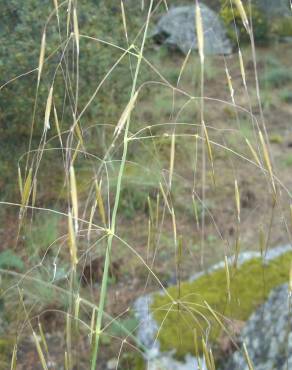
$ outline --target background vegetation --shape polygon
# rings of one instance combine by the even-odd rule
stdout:
[[[69,370],[95,368],[94,353],[98,354],[97,368],[105,369],[111,359],[122,369],[138,369],[144,367],[143,354],[146,350],[136,337],[138,324],[132,304],[138,296],[163,288],[166,295],[157,297],[152,308],[161,325],[160,338],[163,349],[175,348],[180,358],[194,346],[189,332],[183,346],[178,341],[180,334],[174,333],[172,325],[178,319],[183,329],[187,316],[179,307],[166,318],[165,305],[188,296],[194,290],[203,297],[189,301],[189,305],[202,305],[206,299],[215,310],[244,321],[274,285],[288,280],[290,255],[279,259],[268,268],[260,260],[250,261],[240,270],[232,270],[229,289],[226,279],[226,269],[216,272],[211,283],[208,274],[192,284],[184,283],[193,273],[207,269],[210,265],[245,250],[261,250],[290,241],[291,165],[291,111],[292,89],[291,50],[280,40],[291,35],[291,18],[269,20],[254,3],[251,10],[256,51],[254,56],[239,10],[225,1],[206,1],[220,16],[234,45],[234,54],[230,56],[206,56],[204,64],[204,100],[201,99],[201,63],[197,52],[192,51],[188,57],[156,45],[150,36],[156,22],[169,5],[180,5],[181,1],[154,1],[151,16],[147,19],[151,1],[138,1],[94,0],[61,2],[26,0],[23,7],[15,0],[1,0],[0,31],[0,134],[1,138],[0,157],[1,240],[0,253],[1,292],[0,311],[0,368],[27,368],[33,363],[41,369],[48,369],[50,361]],[[39,59],[44,32],[46,36],[44,64],[38,86]],[[208,347],[216,346],[221,331],[215,323]],[[49,116],[50,130],[43,129],[48,104],[51,109]],[[203,349],[204,328],[199,336],[199,350]],[[213,315],[204,308],[201,313],[210,321]],[[54,91],[51,106],[48,98],[51,85]],[[239,307],[237,297],[245,300],[247,306]],[[205,297],[206,284],[215,288]],[[229,293],[233,299],[226,309],[226,298]],[[260,98],[256,83],[255,76],[259,77]],[[202,108],[206,131],[202,131]],[[266,275],[265,285],[257,276]],[[238,45],[242,53],[242,60],[238,60]],[[123,128],[117,135],[116,126]],[[216,362],[222,354],[216,352]],[[80,50],[78,56],[76,34]]]

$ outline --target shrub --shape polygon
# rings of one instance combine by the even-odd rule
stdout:
[[[280,92],[280,96],[281,100],[287,103],[292,103],[292,91],[288,90],[284,90]]]
[[[267,87],[271,87],[278,88],[292,81],[292,72],[290,69],[281,67],[283,68],[276,68],[268,70],[267,71],[264,76],[264,83]]]
[[[0,153],[1,172],[5,174],[5,181],[0,183],[0,193],[6,190],[5,184],[13,182],[15,172],[12,173],[11,168],[15,168],[17,157],[27,149],[30,135],[33,111],[36,93],[37,69],[42,35],[47,17],[54,10],[52,1],[45,1],[27,0],[25,6],[20,7],[17,0],[5,0],[1,2],[0,29],[1,46],[0,53],[0,86],[19,75],[35,70],[0,89],[0,117],[1,121],[0,134],[5,147]],[[120,46],[127,48],[120,12],[120,4],[113,0],[103,0],[97,1],[78,2],[78,18],[80,33],[93,36]],[[92,95],[100,81],[122,53],[120,50],[88,39],[80,38],[79,81],[79,97],[78,112],[82,109]],[[87,110],[82,120],[83,127],[91,125],[98,122],[113,121],[120,112],[128,97],[131,84],[130,70],[126,61],[118,66],[102,88],[100,93]],[[44,114],[49,88],[57,66],[62,55],[62,51],[59,47],[60,41],[56,16],[52,16],[46,27],[46,45],[45,58],[51,56],[49,61],[44,64],[37,100],[33,133],[33,149],[38,146],[43,130]],[[61,131],[64,131],[73,124],[72,111],[72,101],[74,93],[70,89],[70,84],[75,85],[76,81],[76,69],[73,62],[68,63],[74,56],[74,37],[68,45],[63,60],[63,65],[68,73],[66,84],[61,67],[57,71],[54,82],[54,101],[57,110],[62,118],[60,119]],[[59,11],[62,39],[64,44],[66,37],[67,6],[64,2]],[[139,24],[139,18],[137,14],[128,20],[128,28],[134,30]],[[52,128],[48,133],[49,137],[57,134],[53,123]],[[132,12],[139,8],[138,4],[132,6]]]
[[[231,40],[236,41],[236,33],[234,29],[234,21],[235,23],[239,38],[241,42],[247,42],[250,40],[248,35],[242,23],[241,17],[236,7],[231,8],[230,3],[222,0],[221,5],[220,15],[224,23],[227,28],[227,33]],[[253,28],[254,38],[256,42],[262,44],[267,42],[269,38],[269,32],[268,22],[263,13],[254,5],[253,5],[251,9],[252,14]],[[249,14],[249,10],[248,6],[245,6],[245,9],[248,15]]]

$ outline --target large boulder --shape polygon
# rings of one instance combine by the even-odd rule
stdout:
[[[292,334],[291,330],[292,318],[289,305],[289,296],[288,285],[286,284],[274,290],[270,295],[268,300],[250,317],[242,331],[241,340],[245,342],[249,356],[253,364],[255,370],[286,370],[292,366]],[[244,356],[242,351],[237,351],[232,356],[224,368],[224,370],[249,370]]]
[[[168,12],[160,18],[153,35],[158,42],[165,44],[170,47],[181,50],[183,53],[187,54],[190,49],[198,50],[197,42],[195,18],[196,7],[192,5],[190,6],[183,6],[170,8]],[[230,54],[232,50],[231,42],[226,35],[225,29],[218,16],[215,12],[205,5],[200,2],[204,32],[204,50],[205,54]]]

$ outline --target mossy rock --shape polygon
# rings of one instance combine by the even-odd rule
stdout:
[[[209,274],[204,275],[193,282],[185,282],[180,285],[180,292],[176,286],[168,288],[168,292],[176,303],[174,304],[168,296],[159,294],[155,295],[151,309],[160,329],[158,338],[161,346],[161,351],[176,350],[176,357],[182,358],[189,353],[195,354],[194,329],[198,334],[198,352],[202,354],[201,338],[208,338],[209,343],[216,349],[222,329],[208,308],[205,302],[215,311],[224,324],[224,317],[231,320],[246,321],[255,309],[266,300],[272,289],[288,281],[292,253],[287,253],[266,264],[261,259],[257,258],[247,261],[235,270],[230,268],[230,299],[228,299],[226,269],[219,269]]]

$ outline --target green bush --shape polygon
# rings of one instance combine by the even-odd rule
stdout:
[[[292,81],[292,72],[290,69],[282,67],[283,68],[277,68],[271,69],[266,71],[263,82],[267,87],[271,87],[278,88]]]
[[[0,183],[0,194],[6,190],[8,184],[15,181],[16,161],[23,152],[27,149],[30,135],[34,103],[36,94],[37,71],[42,34],[48,17],[54,10],[52,1],[27,0],[24,6],[19,6],[19,0],[3,0],[1,4],[0,27],[1,46],[0,51],[0,86],[19,75],[32,71],[0,89],[0,135],[4,144],[0,151],[1,172],[4,176]],[[122,47],[127,48],[120,10],[120,3],[113,0],[103,0],[97,1],[78,1],[78,20],[80,34],[95,37]],[[116,122],[123,106],[127,102],[131,85],[131,74],[127,58],[115,69],[83,116],[81,123],[82,128],[98,123],[111,122]],[[82,110],[102,79],[122,53],[121,50],[88,39],[80,38],[79,79],[79,90],[78,113]],[[45,107],[49,89],[55,72],[62,55],[58,25],[56,16],[52,16],[46,27],[46,46],[45,57],[51,56],[49,61],[44,64],[37,100],[32,149],[37,147],[43,132]],[[54,82],[54,102],[60,118],[61,132],[66,130],[73,124],[72,111],[72,102],[75,96],[76,66],[74,55],[75,42],[73,36],[64,55],[62,67],[67,75],[66,83],[61,67],[57,71]],[[140,27],[139,4],[132,3],[131,8],[131,16],[128,20],[129,35],[136,35],[136,30]],[[64,48],[66,41],[67,4],[63,3],[59,10],[62,44]],[[95,148],[102,148],[102,135],[97,135],[95,142]],[[51,129],[48,133],[48,139],[56,134],[56,130],[52,121]],[[56,146],[56,141],[50,145]]]
[[[280,37],[291,37],[292,35],[292,21],[291,16],[287,16],[289,17],[281,17],[280,19],[274,20],[271,26],[272,26],[272,33]]]
[[[292,103],[292,91],[290,90],[283,90],[282,92],[281,90],[280,96],[281,100],[287,103]]]
[[[239,38],[241,42],[249,42],[249,36],[246,31],[242,22],[240,14],[235,5],[234,4],[232,9],[229,1],[221,0],[221,4],[220,15],[224,23],[227,28],[227,33],[231,40],[236,41],[236,33],[234,27],[234,21],[235,23]],[[254,38],[257,43],[263,44],[267,42],[269,38],[269,28],[267,19],[261,11],[260,12],[254,4],[252,7],[252,14],[253,28]],[[249,14],[249,7],[245,6],[246,13]]]

